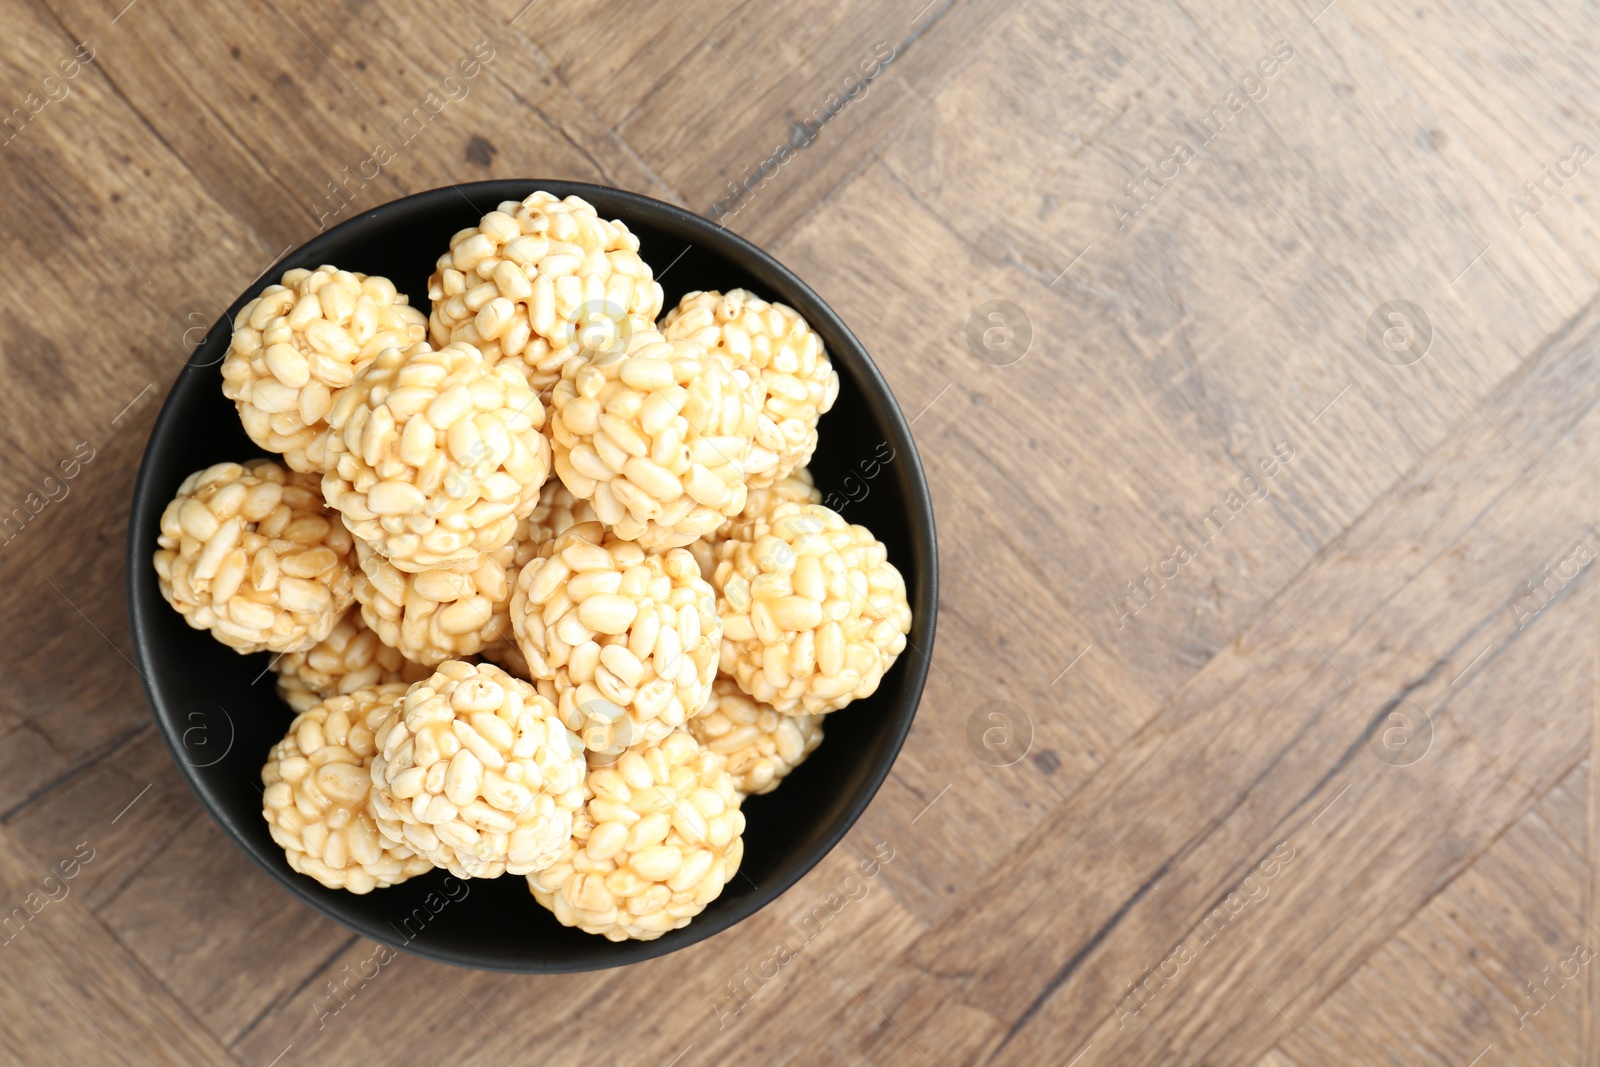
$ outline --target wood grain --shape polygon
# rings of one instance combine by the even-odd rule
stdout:
[[[64,848],[45,861],[30,855],[0,833],[0,885],[5,893],[7,924],[0,947],[7,979],[0,987],[4,1005],[0,1018],[7,1048],[32,1061],[48,1054],[74,1064],[234,1064],[238,1062],[198,1023],[183,1004],[140,967],[74,892],[78,880],[102,859],[89,836]]]
[[[0,518],[21,507],[27,521],[0,536],[0,887],[16,906],[82,841],[96,856],[0,955],[5,1045],[22,1061],[293,1064],[406,1058],[455,1063],[1257,1064],[1600,1064],[1600,969],[1573,956],[1599,947],[1600,593],[1589,562],[1600,550],[1600,236],[1595,13],[1572,2],[1300,0],[1239,4],[945,0],[860,4],[467,0],[455,5],[22,0],[8,8],[0,77],[0,240],[14,283],[0,291]],[[941,635],[917,724],[888,782],[842,846],[771,908],[717,939],[625,971],[542,979],[466,973],[408,956],[389,964],[337,1013],[324,993],[375,949],[296,903],[244,860],[194,803],[153,730],[127,652],[121,564],[128,492],[155,410],[185,356],[184,328],[208,321],[285,251],[366,207],[421,189],[492,176],[543,176],[612,183],[688,206],[767,246],[829,300],[873,353],[912,424],[935,497],[942,552]],[[881,843],[896,856],[772,981],[739,985]],[[994,767],[967,738],[998,707],[1017,736],[1016,760]],[[1401,300],[1417,347],[1383,346]],[[1016,347],[974,343],[998,323]],[[60,496],[59,472],[89,447]]]

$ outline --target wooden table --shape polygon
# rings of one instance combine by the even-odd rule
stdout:
[[[1262,4],[919,0],[870,4],[462,0],[446,4],[9,0],[0,68],[3,423],[0,721],[0,902],[12,920],[0,949],[0,1059],[29,1063],[935,1064],[1230,1065],[1600,1064],[1596,788],[1600,418],[1600,143],[1596,7],[1492,0],[1284,0]],[[197,332],[278,255],[340,218],[421,188],[496,175],[613,183],[718,215],[807,277],[873,351],[913,424],[936,499],[944,569],[939,640],[920,716],[892,777],[844,845],[780,901],[727,935],[626,971],[539,979],[466,973],[406,956],[376,967],[373,948],[304,908],[255,869],[198,808],[156,734],[128,657],[122,555],[130,484],[156,410]],[[779,968],[766,963],[779,940],[804,946]],[[893,856],[868,880],[856,864],[884,848]]]

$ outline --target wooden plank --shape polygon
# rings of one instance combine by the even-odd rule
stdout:
[[[98,923],[76,890],[79,880],[105,859],[94,846],[97,835],[54,841],[44,860],[30,854],[0,829],[0,890],[4,895],[4,922],[0,927],[0,1030],[6,1049],[21,1052],[26,1062],[39,1062],[47,1051],[61,1062],[77,1064],[237,1064],[182,1004],[156,984]]]
[[[924,927],[891,897],[881,876],[905,851],[890,845],[883,851],[857,834],[761,915],[708,942],[629,969],[574,976],[520,977],[470,973],[408,957],[389,959],[361,940],[317,971],[311,982],[273,1005],[233,1047],[242,1059],[264,1062],[287,1044],[317,1063],[362,1059],[374,1048],[405,1049],[415,1058],[459,1063],[499,1063],[525,1056],[532,1062],[604,1062],[624,1048],[655,1050],[663,1063],[692,1045],[685,1063],[711,1063],[754,1050],[772,1056],[810,1036],[819,1002],[838,1001],[914,940]],[[529,1003],[562,1003],[562,1011],[528,1011]],[[217,921],[243,929],[250,924],[243,915]],[[416,1004],[417,1011],[398,1014],[389,1009],[394,1003]],[[343,992],[327,990],[327,982],[343,983],[353,975]],[[838,966],[841,956],[853,957],[847,968]],[[473,1025],[481,1017],[493,1026]]]
[[[289,999],[304,1013],[307,1004],[292,994],[347,954],[357,938],[282,890],[234,846],[207,816],[196,813],[168,845],[125,880],[114,895],[97,906],[98,913],[134,957],[227,1046],[260,1024],[259,1020]],[[284,1048],[282,1043],[256,1062],[268,1062]]]
[[[503,0],[503,11],[528,10],[518,23],[550,58],[559,77],[623,137],[688,206],[759,242],[773,241],[807,217],[834,187],[859,170],[876,146],[912,120],[932,92],[959,73],[1020,5],[1012,0],[917,4],[835,5],[816,2],[771,6],[677,1],[641,6],[632,32],[619,33],[606,5],[589,0],[545,0],[528,9],[522,0]]]
[[[0,295],[0,356],[7,384],[0,396],[0,441],[11,459],[0,472],[0,514],[13,520],[0,535],[7,580],[0,591],[5,643],[21,650],[1,673],[0,811],[7,811],[85,762],[111,752],[149,719],[126,648],[121,555],[128,495],[147,431],[168,384],[186,356],[174,324],[196,295],[197,280],[231,273],[242,281],[264,267],[269,256],[251,230],[219,206],[119,94],[101,62],[119,43],[117,29],[101,21],[75,38],[40,9],[23,4],[7,21],[7,59],[0,67],[0,99],[37,111],[23,125],[4,128],[5,197],[0,197],[0,251],[24,273]],[[69,686],[62,665],[72,664]]]
[[[1256,1067],[1309,1067],[1309,1065],[1294,1059],[1281,1049],[1275,1049],[1258,1061]]]
[[[978,619],[983,633],[1026,633],[1033,666],[1002,695],[1040,714],[1061,704],[1048,682],[1083,647],[1112,659],[1159,703],[1233,637],[1295,573],[1481,402],[1484,390],[1593,293],[1587,271],[1526,241],[1496,247],[1494,269],[1456,277],[1481,249],[1467,229],[1441,223],[1397,249],[1307,222],[1312,211],[1333,219],[1468,216],[1494,204],[1486,184],[1462,184],[1456,158],[1411,152],[1418,122],[1471,122],[1493,131],[1467,100],[1435,100],[1399,78],[1400,59],[1370,52],[1345,29],[1332,45],[1305,22],[1252,16],[1212,38],[1179,30],[1184,13],[1169,10],[1124,33],[1095,11],[1030,7],[1019,13],[915,125],[777,246],[860,331],[913,413],[930,468],[945,519],[945,543],[993,548],[993,516],[1006,516],[1000,544],[1048,545],[1017,562],[1005,551],[990,566],[947,573],[942,605],[949,620]],[[1168,128],[1168,106],[1188,112],[1225,96],[1229,79],[1283,34],[1305,42],[1269,82],[1268,96],[1226,128],[1162,198],[1119,231],[1104,204]],[[1296,453],[1285,474],[1174,582],[1146,578],[1185,533],[1282,441]],[[1440,348],[1415,368],[1391,367],[1370,350],[1364,324],[1378,303],[1404,291],[1434,310]],[[964,344],[965,322],[977,305],[1004,293],[1029,316],[1038,347],[1015,367],[982,366]],[[1100,729],[1109,749],[1145,720],[1153,706],[1138,690],[1055,717],[1069,737]],[[1015,812],[980,793],[972,806],[947,812],[990,863],[1020,838]],[[1369,174],[1339,172],[1359,144],[1392,146],[1406,179],[1391,190]],[[1523,72],[1498,69],[1495,84],[1552,127],[1566,119]],[[1344,49],[1391,98],[1381,107],[1349,99],[1336,75]],[[1042,93],[1064,49],[1101,75]],[[994,684],[935,660],[974,709]],[[1127,619],[1107,604],[1141,580],[1150,604]],[[882,291],[938,294],[935,302],[882,300]],[[948,647],[982,648],[984,639],[959,630]],[[922,807],[910,793],[893,818],[906,821]],[[1272,161],[1268,178],[1239,172],[1256,159]],[[950,753],[960,711],[934,745]],[[973,188],[984,189],[983,211],[971,210]],[[1488,161],[1508,179],[1507,153]],[[925,899],[930,919],[948,901]],[[1022,608],[1016,622],[995,604]],[[1498,330],[1493,349],[1476,343]]]
[[[98,908],[114,897],[149,862],[162,863],[175,838],[205,818],[152,723],[142,726],[103,757],[73,769],[36,797],[30,798],[0,820],[9,835],[35,854],[50,852],[58,842],[93,836],[100,862],[85,870],[77,888],[90,908]]]
[[[1587,761],[1541,799],[1540,810],[1552,828],[1574,852],[1581,856],[1587,856],[1589,768]]]
[[[1585,858],[1570,847],[1560,829],[1564,806],[1560,793],[1587,791],[1587,768],[1576,768],[1472,867],[1434,899],[1286,1040],[1288,1047],[1333,1049],[1364,1062],[1461,1064],[1482,1056],[1484,1063],[1581,1063],[1581,1023],[1588,949],[1598,939],[1583,923],[1582,886],[1588,874]]]
[[[1592,704],[1593,605],[1575,596],[1555,601],[1521,631],[1510,606],[1522,581],[1548,560],[1565,558],[1588,516],[1584,493],[1554,491],[1494,429],[1472,425],[1369,511],[1341,543],[1278,596],[1274,607],[1213,662],[1027,844],[984,879],[880,984],[897,995],[883,1010],[907,1033],[944,1026],[955,1003],[992,1020],[974,1039],[995,1062],[1036,1062],[1045,1050],[1093,1043],[1121,1063],[1163,1062],[1177,1050],[1234,1060],[1260,1057],[1396,926],[1495,840],[1499,831],[1587,755],[1562,742],[1564,733],[1587,730]],[[1557,349],[1541,354],[1486,411],[1562,487],[1592,485],[1584,458],[1600,430],[1589,393],[1596,376],[1597,318],[1590,313]],[[1199,922],[1285,844],[1299,857],[1293,873],[1270,888],[1276,905],[1253,910],[1249,937],[1214,939],[1190,977],[1161,993],[1148,1039],[1116,1021],[1131,983],[1165,962]],[[1403,768],[1385,766],[1366,745],[1390,702],[1402,696],[1432,716],[1438,755]],[[798,1060],[834,1046],[890,1055],[883,1041],[854,1045],[858,1030],[845,1023]],[[1529,676],[1542,679],[1537,707],[1515,700]],[[1070,885],[1071,910],[1037,906]]]
[[[662,192],[617,140],[548,72],[519,30],[481,3],[429,11],[409,11],[399,18],[372,5],[357,14],[317,5],[275,4],[242,7],[229,20],[192,19],[185,11],[153,5],[134,9],[118,25],[128,41],[100,59],[132,102],[217,199],[264,233],[274,249],[285,250],[361,210],[415,191],[489,177],[532,176],[586,180]],[[62,0],[54,6],[74,33],[89,33],[117,5],[96,0]],[[218,279],[218,300],[232,296],[232,279]]]

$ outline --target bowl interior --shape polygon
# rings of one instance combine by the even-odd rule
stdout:
[[[691,944],[740,921],[782,893],[826,854],[859,816],[887,774],[912,721],[927,673],[935,613],[936,563],[930,498],[909,431],[885,383],[856,339],[807,287],[769,256],[704,219],[649,198],[574,182],[518,181],[462,185],[407,197],[356,217],[294,251],[249,288],[192,353],[154,427],[135,491],[129,534],[129,607],[136,655],[158,723],[188,781],[227,833],[266,870],[319,910],[371,940],[461,966],[524,972],[588,970],[641,960]],[[842,380],[838,403],[823,419],[812,471],[830,506],[872,529],[906,579],[915,619],[909,646],[874,695],[825,720],[825,743],[772,794],[748,799],[743,868],[721,896],[688,926],[651,942],[615,943],[562,926],[530,897],[523,877],[459,881],[440,871],[363,896],[327,889],[289,869],[261,814],[260,766],[294,715],[275,695],[269,653],[242,657],[184,622],[162,599],[151,564],[161,512],[185,476],[212,463],[260,456],[221,390],[220,365],[239,309],[290,267],[334,266],[388,277],[421,308],[428,309],[426,279],[451,236],[506,199],[519,200],[538,188],[585,197],[607,218],[621,218],[636,234],[671,307],[689,290],[743,287],[797,308],[821,335]]]

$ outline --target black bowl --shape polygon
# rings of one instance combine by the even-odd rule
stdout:
[[[134,492],[128,542],[128,603],[135,656],[161,733],[202,805],[252,859],[312,907],[375,942],[459,966],[524,973],[589,971],[643,960],[698,942],[748,917],[791,887],[841,840],[883,783],[911,725],[928,672],[936,612],[936,544],[930,495],[907,423],[871,358],[839,318],[801,280],[761,249],[697,215],[640,195],[575,182],[515,180],[474,183],[411,195],[350,219],[286,256],[242,294],[189,357],[154,425]],[[451,236],[506,200],[518,201],[539,189],[585,198],[606,218],[620,218],[640,238],[642,254],[663,284],[667,309],[689,290],[743,288],[796,308],[820,334],[842,379],[837,405],[821,422],[819,447],[810,467],[830,506],[874,530],[905,577],[915,620],[908,647],[875,694],[827,720],[825,743],[773,793],[746,801],[745,854],[740,874],[693,923],[653,941],[612,942],[562,925],[532,900],[523,877],[461,882],[440,871],[363,896],[328,889],[290,869],[262,818],[260,767],[293,716],[275,694],[268,653],[242,657],[188,624],[162,600],[152,563],[161,512],[187,474],[212,464],[263,455],[244,434],[233,405],[221,392],[220,366],[239,310],[289,268],[328,265],[388,277],[420,307],[426,308],[426,280]]]

